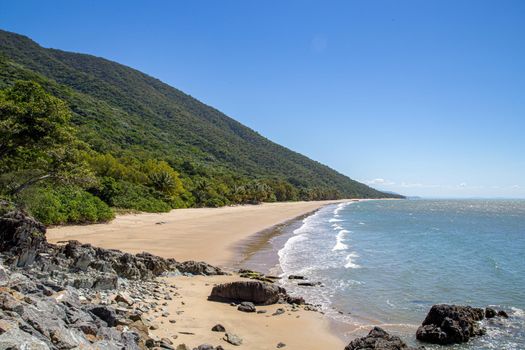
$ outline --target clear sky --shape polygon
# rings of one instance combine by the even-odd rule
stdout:
[[[377,188],[412,195],[448,197],[525,197],[525,0],[485,0],[285,1],[195,1],[48,1],[0,0],[0,28],[29,36],[44,46],[101,56],[138,69],[184,91],[249,126],[272,140],[324,163],[355,179],[368,183]]]

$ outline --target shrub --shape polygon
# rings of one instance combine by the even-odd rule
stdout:
[[[114,214],[110,207],[97,197],[79,188],[66,186],[57,188],[45,187],[39,187],[27,192],[22,199],[22,201],[30,213],[37,219],[46,225],[51,225],[71,223],[91,223],[108,221],[114,218]]]

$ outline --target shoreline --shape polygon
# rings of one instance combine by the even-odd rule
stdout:
[[[49,242],[54,243],[69,240],[76,240],[109,249],[117,249],[131,253],[140,253],[144,251],[166,258],[174,258],[179,261],[194,260],[202,261],[223,267],[236,267],[243,259],[242,248],[248,246],[267,232],[276,227],[288,224],[298,218],[330,204],[342,202],[346,200],[327,201],[264,203],[263,204],[215,208],[201,208],[175,209],[168,213],[147,213],[118,215],[111,223],[59,226],[48,229],[46,235]]]
[[[255,233],[243,239],[235,244],[235,249],[237,253],[237,259],[231,262],[231,267],[236,269],[241,268],[247,268],[267,274],[272,269],[279,264],[278,260],[277,253],[272,247],[268,247],[271,243],[272,239],[279,237],[288,233],[287,230],[293,225],[300,222],[305,218],[315,214],[318,211],[327,206],[336,203],[329,203],[316,209],[285,221],[271,226],[265,229]],[[269,263],[269,268],[258,269],[252,266],[253,261],[257,254],[261,253],[265,249],[276,258],[275,264]],[[248,264],[248,266],[242,265],[244,264]],[[263,262],[268,263],[268,261]]]

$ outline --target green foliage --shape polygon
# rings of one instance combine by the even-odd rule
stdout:
[[[13,87],[0,91],[0,173],[4,180],[8,178],[7,174],[17,174],[10,178],[18,181],[8,184],[13,195],[39,181],[50,178],[57,180],[88,180],[89,176],[79,157],[81,152],[80,145],[74,135],[74,131],[69,122],[69,111],[64,102],[49,94],[38,83],[25,81],[17,81]],[[85,176],[80,175],[83,171]]]
[[[110,177],[106,177],[101,180],[99,187],[90,189],[92,193],[100,198],[111,206],[124,209],[133,209],[146,212],[166,212],[173,208],[163,198],[163,194],[143,185],[133,183],[122,180],[116,180]]]
[[[112,220],[114,214],[107,204],[97,197],[77,187],[66,186],[56,188],[46,187],[38,187],[29,189],[21,195],[21,202],[26,206],[28,211],[36,218],[47,225],[55,224],[78,223],[101,222]]]

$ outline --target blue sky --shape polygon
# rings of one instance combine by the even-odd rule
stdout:
[[[29,36],[44,46],[97,55],[134,67],[186,92],[251,127],[272,140],[324,163],[355,179],[368,183],[377,188],[413,195],[440,197],[525,197],[525,1],[406,0],[388,1],[96,1],[4,1],[0,9],[0,28]]]

